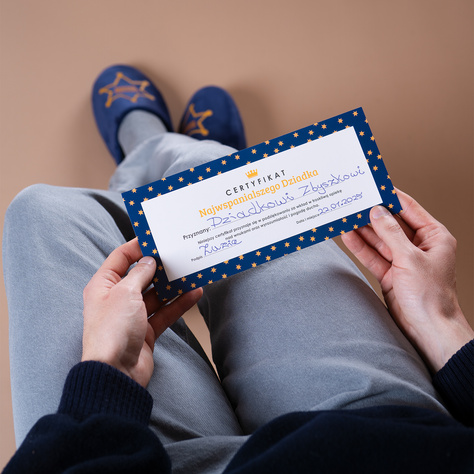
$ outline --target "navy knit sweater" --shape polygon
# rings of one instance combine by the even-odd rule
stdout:
[[[425,409],[406,406],[382,406],[364,409],[290,413],[276,419],[255,432],[237,453],[227,468],[225,473],[357,473],[474,473],[473,457],[474,435],[473,425],[474,389],[474,339],[459,351],[434,377],[434,385],[443,397],[456,419]],[[66,381],[58,413],[41,418],[32,429],[5,469],[4,473],[171,473],[170,460],[158,438],[147,428],[153,401],[147,391],[119,371],[99,362],[83,362],[72,369]]]

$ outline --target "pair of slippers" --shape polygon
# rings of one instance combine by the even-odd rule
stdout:
[[[92,100],[93,110],[98,129],[117,165],[124,159],[124,154],[118,142],[118,132],[121,122],[128,113],[134,110],[144,110],[159,117],[169,132],[173,131],[172,121],[166,104],[160,92],[150,79],[137,69],[126,65],[115,65],[106,69],[99,75],[94,84],[92,94]],[[237,107],[230,94],[223,89],[215,86],[208,86],[197,91],[192,97],[188,103],[178,129],[179,133],[185,134],[200,140],[214,140],[239,150],[246,148],[246,140],[242,121]]]

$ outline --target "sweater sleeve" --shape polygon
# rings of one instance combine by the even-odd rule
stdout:
[[[456,418],[463,423],[469,426],[474,425],[474,339],[464,346],[455,354],[451,358],[434,376],[433,381],[435,387],[443,397],[449,409]]]
[[[27,472],[31,473],[60,472],[69,473],[73,472],[164,473],[170,473],[170,460],[161,443],[148,427],[153,402],[151,397],[145,389],[121,372],[105,364],[90,361],[81,363],[72,368],[66,380],[58,412],[41,418],[33,427],[5,469],[5,473]]]

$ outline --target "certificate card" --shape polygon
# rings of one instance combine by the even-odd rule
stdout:
[[[185,292],[236,274],[368,224],[370,208],[381,203],[394,213],[401,212],[400,204],[362,109],[359,108],[290,133],[124,193],[123,198],[143,254],[156,258],[157,268],[154,283],[159,298],[165,301]]]

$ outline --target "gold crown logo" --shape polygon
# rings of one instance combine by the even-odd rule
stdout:
[[[255,168],[255,170],[250,170],[250,171],[246,173],[246,175],[249,179],[258,176],[258,172]]]

